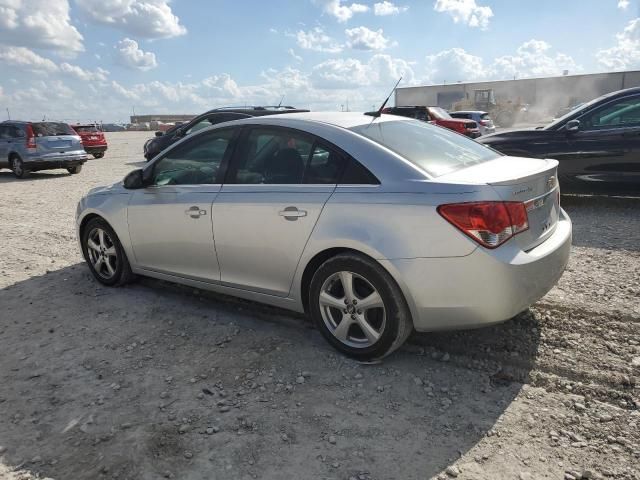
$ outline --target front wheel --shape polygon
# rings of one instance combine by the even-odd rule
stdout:
[[[381,358],[391,353],[402,345],[412,331],[411,316],[401,291],[390,274],[374,261],[356,254],[341,254],[326,261],[315,273],[309,289],[309,309],[312,319],[325,338],[337,349],[347,355],[360,360],[371,360]]]
[[[71,174],[78,174],[80,173],[82,169],[82,165],[78,165],[76,166],[67,168],[67,171]]]
[[[84,256],[94,277],[101,283],[108,286],[119,286],[129,282],[134,278],[124,250],[115,232],[106,221],[101,218],[95,218],[90,220],[83,230],[81,239]]]

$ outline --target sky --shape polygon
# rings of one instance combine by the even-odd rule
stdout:
[[[40,120],[44,118],[73,122],[127,122],[134,109],[137,114],[170,113],[196,114],[219,106],[274,105],[279,103],[318,110],[368,110],[381,103],[401,76],[403,86],[559,75],[566,69],[570,74],[640,69],[640,0],[353,0],[0,0],[0,119]]]

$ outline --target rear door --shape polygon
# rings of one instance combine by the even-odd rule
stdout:
[[[35,122],[32,126],[36,141],[36,148],[39,155],[44,158],[62,156],[79,153],[84,151],[80,137],[68,124],[60,122]]]
[[[243,135],[221,191],[214,204],[213,215],[216,249],[220,264],[222,282],[226,285],[283,297],[288,295],[299,259],[327,200],[335,189],[338,176],[344,164],[341,156],[319,140],[305,133],[280,127],[250,126]]]
[[[171,149],[145,169],[145,177],[150,179],[151,185],[146,188],[134,191],[128,207],[128,217],[129,231],[137,265],[143,269],[205,281],[219,281],[220,273],[214,245],[212,222],[212,205],[221,188],[221,179],[225,163],[232,151],[238,128],[227,128],[197,135]]]
[[[633,95],[617,99],[579,118],[580,122],[580,131],[567,134],[572,153],[564,161],[571,169],[571,175],[588,189],[597,190],[604,182],[609,189],[613,184],[624,190],[633,189],[640,191],[640,95]]]

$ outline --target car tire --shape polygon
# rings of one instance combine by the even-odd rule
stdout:
[[[413,330],[413,326],[410,313],[402,292],[390,274],[378,263],[364,256],[356,254],[340,254],[324,262],[317,270],[312,278],[309,290],[309,312],[315,325],[331,345],[346,355],[361,361],[370,361],[385,357],[401,346]],[[345,289],[344,283],[352,285],[349,289]]]
[[[78,165],[76,166],[67,168],[67,170],[70,174],[74,175],[75,174],[79,174],[82,170],[82,165]]]
[[[24,163],[21,158],[16,155],[10,158],[10,166],[12,171],[17,178],[22,179],[28,177],[30,172],[24,168]]]
[[[81,237],[83,255],[94,277],[102,284],[108,286],[121,286],[130,282],[135,278],[133,274],[125,252],[115,232],[103,218],[94,218],[89,221],[83,229]]]
[[[99,153],[94,153],[93,156],[95,159],[103,158],[105,154],[103,153],[105,152],[101,152]]]

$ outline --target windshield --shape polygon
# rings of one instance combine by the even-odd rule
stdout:
[[[429,112],[430,114],[438,119],[450,119],[452,118],[447,111],[440,107],[429,107]]]
[[[40,122],[38,123],[33,123],[32,126],[35,135],[39,137],[45,136],[66,135],[77,135],[76,133],[68,124],[60,122]]]
[[[415,120],[389,121],[377,122],[350,128],[355,132],[374,141],[398,154],[419,167],[430,175],[436,177],[497,158],[500,154],[464,136],[446,129]]]

